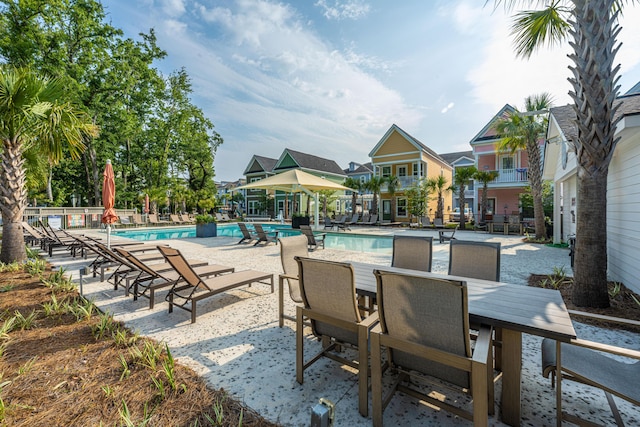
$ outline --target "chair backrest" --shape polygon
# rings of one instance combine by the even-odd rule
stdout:
[[[444,226],[442,218],[434,218],[433,224],[438,227]]]
[[[428,216],[422,216],[420,220],[422,226],[428,226],[432,223],[431,222]]]
[[[158,273],[150,268],[144,263],[141,261],[134,255],[122,248],[115,247],[113,250],[125,259],[137,269],[146,273],[155,278],[161,277]]]
[[[471,357],[468,310],[467,289],[465,281],[446,280],[418,275],[408,275],[376,270],[378,310],[382,332],[391,337],[435,348],[465,357]],[[468,373],[410,354],[397,350],[391,350],[389,357],[394,364],[403,368],[413,370],[448,381],[463,387],[469,387],[470,381]]]
[[[170,214],[170,218],[172,222],[176,222],[177,223],[182,222],[182,221],[178,216],[177,214]]]
[[[366,215],[363,215],[361,222],[364,223],[365,223],[369,222],[370,218],[370,215],[368,214],[364,214]]]
[[[157,215],[158,214],[152,214],[150,213],[148,214],[149,222],[154,223],[158,223],[159,221]]]
[[[132,217],[133,223],[136,224],[144,224],[144,222],[142,219],[142,215],[140,214],[133,214]]]
[[[243,235],[243,237],[247,238],[251,238],[251,235],[245,223],[239,222],[238,225]]]
[[[227,213],[223,213],[222,216],[223,221],[230,221],[231,219]]]
[[[157,248],[176,271],[190,286],[195,287],[201,285],[205,290],[210,288],[205,284],[180,252],[179,250],[165,246],[158,246]]]
[[[324,218],[325,226],[330,226],[332,225],[332,221],[330,217],[328,216],[327,216]]]
[[[300,229],[301,233],[307,237],[309,246],[310,245],[317,245],[313,231],[309,225],[300,225]]]
[[[46,236],[26,222],[21,222],[23,229],[27,231],[31,236],[35,238],[42,239],[46,238]]]
[[[428,236],[398,235],[394,235],[393,242],[392,267],[394,267],[425,271],[430,272],[432,265],[432,237]]]
[[[301,293],[305,307],[332,318],[348,322],[357,323],[362,321],[357,306],[353,268],[350,264],[309,258],[295,257],[298,263]],[[357,332],[349,331],[326,323],[312,320],[312,332],[317,336],[325,335],[334,337],[341,341],[357,344]]]
[[[355,214],[350,218],[352,219],[348,222],[355,223],[358,221],[359,215],[360,214]]]
[[[378,219],[378,215],[377,214],[373,214],[367,222],[375,224],[376,223]]]
[[[265,232],[261,224],[255,223],[254,225],[254,229],[256,233],[259,237],[261,239],[266,239],[267,237]]]
[[[284,274],[294,276],[298,276],[298,264],[294,257],[308,257],[308,241],[306,236],[298,235],[279,239],[281,262]],[[301,294],[299,280],[295,279],[287,279],[289,287],[289,293],[292,300],[298,303],[303,302]]]
[[[482,242],[459,240],[451,240],[450,246],[449,267],[449,274],[452,275],[487,280],[496,281],[500,281],[500,243],[488,242]]]

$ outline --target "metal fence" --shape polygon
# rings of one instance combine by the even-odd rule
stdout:
[[[26,208],[23,215],[23,220],[33,225],[41,221],[46,224],[50,224],[53,228],[72,229],[81,228],[96,229],[103,228],[104,224],[101,223],[101,219],[104,209],[103,207],[48,207],[44,208]],[[117,209],[116,212],[119,217],[128,217],[138,212],[134,209]]]

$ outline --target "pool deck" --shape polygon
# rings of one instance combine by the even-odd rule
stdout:
[[[181,310],[168,313],[167,302],[157,302],[154,309],[150,311],[146,298],[135,301],[125,297],[121,290],[114,291],[111,285],[92,278],[84,279],[83,293],[103,310],[113,313],[116,319],[142,334],[167,343],[178,361],[191,367],[208,381],[211,386],[223,388],[268,419],[286,426],[309,426],[311,409],[323,396],[336,404],[336,426],[370,426],[371,418],[360,417],[357,407],[357,378],[350,371],[329,360],[320,360],[306,371],[304,385],[295,381],[295,325],[287,320],[283,329],[277,326],[277,292],[272,294],[266,284],[236,289],[206,300],[199,305],[197,323],[191,325],[189,313]],[[478,232],[457,231],[458,239],[502,242],[501,281],[525,285],[530,273],[551,274],[555,267],[563,267],[570,274],[568,250],[524,243],[521,236],[492,235]],[[234,266],[237,270],[254,269],[278,275],[281,271],[278,246],[271,244],[264,246],[238,245],[235,237],[195,238],[157,241],[181,250],[188,258],[203,259],[213,263]],[[522,426],[555,425],[555,392],[541,375],[540,362],[540,337],[523,335],[522,405]],[[444,426],[471,425],[466,421],[418,404],[415,399],[397,393],[383,414],[387,425]],[[578,415],[602,424],[613,424],[609,408],[603,393],[592,388],[566,381],[563,385],[563,406]],[[404,228],[353,227],[352,233],[372,233],[389,236],[395,233],[433,235],[433,272],[447,273],[449,245],[437,243],[437,230],[419,230]],[[640,350],[640,334],[623,331],[614,332],[574,322],[579,337]],[[389,265],[392,253],[369,253],[328,249],[312,251],[311,257],[341,261],[359,261]],[[632,405],[616,399],[625,424],[640,425],[640,410]],[[79,276],[78,271],[88,260],[54,257],[50,261],[57,265],[64,266],[77,282]],[[316,351],[320,345],[309,337],[305,350]],[[296,311],[293,303],[287,296],[284,309],[289,313]],[[490,426],[504,426],[498,416],[490,418]],[[499,406],[501,389],[499,381],[496,388],[496,405]],[[164,292],[160,292],[157,301],[163,301]],[[88,232],[103,237],[104,233]],[[114,236],[113,241],[124,240]]]

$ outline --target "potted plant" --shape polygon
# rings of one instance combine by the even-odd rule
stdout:
[[[310,217],[306,215],[302,214],[293,214],[292,217],[292,228],[296,229],[300,229],[300,225],[310,225]]]
[[[202,215],[198,215],[195,217],[196,223],[196,237],[217,237],[217,228],[216,219],[213,215],[209,214],[204,214]]]

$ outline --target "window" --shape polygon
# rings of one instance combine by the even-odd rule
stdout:
[[[413,176],[416,177],[421,176],[419,177],[424,177],[425,175],[425,169],[426,165],[422,165],[418,162],[414,162],[412,166],[413,170]]]
[[[361,177],[360,175],[360,182],[364,184],[366,181],[366,176],[362,175]]]
[[[250,201],[248,201],[248,215],[258,215],[259,213],[257,208],[258,206],[258,201],[252,200]]]
[[[515,161],[513,156],[502,156],[501,159],[501,169],[505,170],[508,169],[514,169],[515,167]]]
[[[405,198],[397,198],[396,211],[396,216],[401,217],[406,217],[407,215],[407,199]]]
[[[252,177],[250,180],[250,182],[256,182],[261,180],[261,178],[259,177]]]
[[[400,177],[406,177],[407,175],[407,166],[405,165],[401,166],[397,166],[396,171],[397,169],[397,176]]]
[[[391,176],[391,166],[383,166],[379,169],[381,169],[381,173],[382,177],[387,177]]]
[[[337,200],[336,203],[336,211],[339,212],[341,211],[341,200]],[[328,211],[328,206],[327,209]]]

